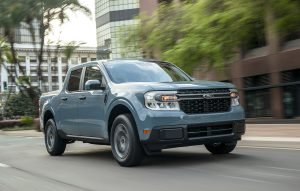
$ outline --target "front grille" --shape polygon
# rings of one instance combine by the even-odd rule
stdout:
[[[188,114],[196,114],[209,113],[226,112],[230,110],[231,101],[229,89],[208,89],[200,90],[202,89],[198,89],[194,90],[179,90],[177,95],[179,100],[180,109],[184,112]]]
[[[227,135],[231,134],[233,133],[233,129],[232,124],[226,124],[224,125],[215,125],[209,126],[193,125],[189,125],[187,131],[188,129],[188,138],[206,137],[210,136]]]

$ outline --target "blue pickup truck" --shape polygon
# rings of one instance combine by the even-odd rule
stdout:
[[[134,166],[140,164],[144,157],[159,152],[163,149],[195,145],[204,145],[212,154],[227,154],[234,150],[238,141],[245,132],[244,110],[239,103],[238,93],[233,84],[208,81],[196,81],[176,66],[167,62],[142,60],[114,60],[104,61],[100,60],[78,65],[69,69],[62,90],[43,94],[40,99],[40,115],[41,129],[45,135],[45,143],[48,153],[53,156],[62,155],[67,145],[76,141],[82,141],[86,143],[111,145],[113,155],[116,161],[122,166]]]

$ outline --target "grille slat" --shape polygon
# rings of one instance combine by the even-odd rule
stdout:
[[[180,109],[184,112],[188,114],[214,113],[221,112],[226,112],[230,110],[231,101],[230,97],[230,93],[229,89],[196,89],[192,90],[179,90],[177,95],[179,99],[179,101]],[[203,94],[209,94],[213,97],[206,99],[204,98]]]
[[[223,125],[218,125],[208,126],[194,125],[188,126],[188,137],[191,138],[204,137],[222,135],[226,135],[231,134],[233,133],[233,129],[232,124],[227,124]]]

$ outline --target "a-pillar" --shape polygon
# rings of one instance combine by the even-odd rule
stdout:
[[[62,89],[63,85],[62,74],[62,58],[60,57],[58,57],[58,77],[59,89]]]
[[[52,91],[52,63],[50,58],[47,59],[48,65],[47,63],[48,67],[48,91]]]

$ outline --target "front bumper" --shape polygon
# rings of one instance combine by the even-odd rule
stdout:
[[[154,152],[162,149],[178,147],[196,145],[208,144],[212,143],[225,142],[231,142],[236,141],[241,139],[241,137],[245,132],[245,120],[237,120],[229,122],[228,121],[222,122],[205,123],[197,124],[181,125],[169,126],[164,126],[154,127],[151,132],[148,140],[141,141],[145,149],[150,152]]]

